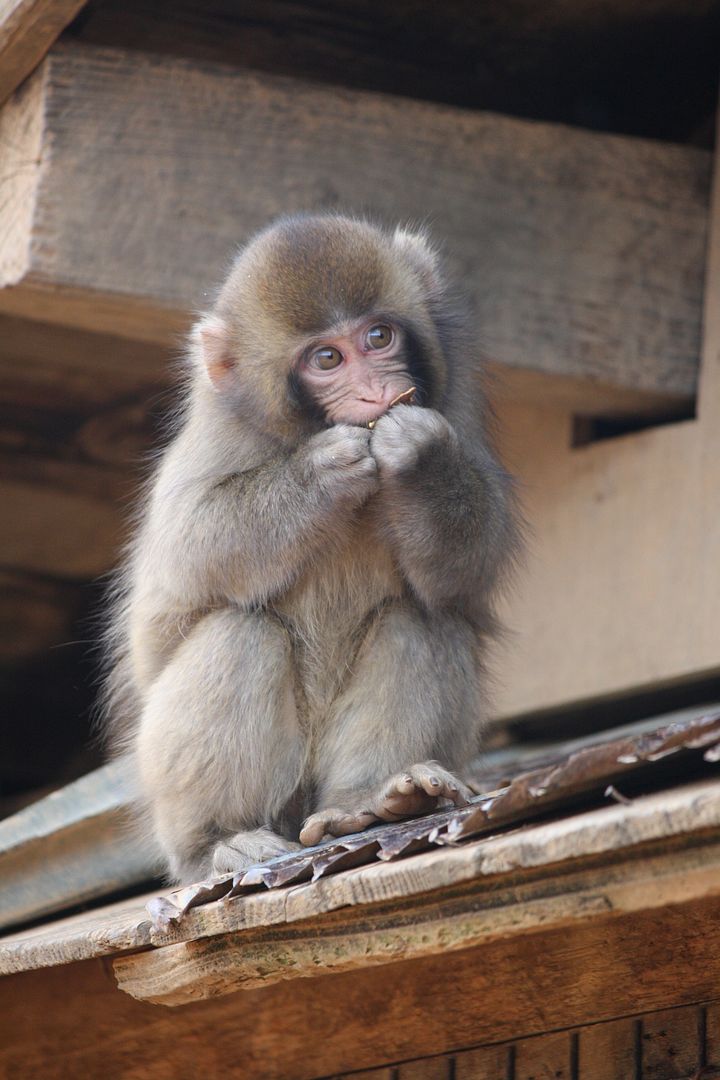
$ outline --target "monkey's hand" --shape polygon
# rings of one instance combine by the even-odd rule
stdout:
[[[472,796],[471,790],[451,773],[433,761],[413,765],[406,770],[395,775],[367,795],[357,794],[356,810],[342,809],[335,807],[318,811],[307,818],[300,833],[300,842],[306,846],[317,844],[326,836],[341,836],[363,830],[380,821],[391,822],[432,812],[437,809],[440,799],[458,806],[465,806]]]
[[[355,506],[360,504],[376,490],[378,485],[378,468],[377,463],[370,451],[371,431],[351,425],[336,425],[313,436],[304,449],[303,467],[306,480],[313,482],[334,502],[339,501]]]
[[[419,463],[422,455],[435,444],[455,444],[456,436],[449,422],[437,411],[416,406],[407,405],[391,410],[378,419],[370,439],[370,450],[378,464],[381,476],[393,476],[413,470]]]

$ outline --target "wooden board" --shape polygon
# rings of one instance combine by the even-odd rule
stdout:
[[[572,446],[572,416],[566,411],[509,405],[503,410],[505,458],[519,473],[526,514],[532,526],[528,563],[503,614],[512,633],[498,661],[499,715],[539,714],[539,722],[558,708],[717,675],[720,668],[720,637],[717,630],[717,598],[720,594],[720,337],[720,170],[716,170],[716,192],[709,246],[701,374],[696,419],[577,447]]]
[[[27,921],[57,910],[85,902],[151,878],[158,871],[157,860],[148,843],[132,835],[127,814],[128,782],[120,762],[115,762],[101,768],[30,806],[0,823],[0,927]]]
[[[576,0],[550,0],[542,5],[494,0],[457,0],[439,5],[435,0],[396,0],[391,6],[378,0],[345,0],[341,3],[286,2],[275,0],[215,0],[211,6],[192,0],[94,0],[71,32],[84,42],[187,56],[405,96],[644,135],[681,143],[692,133],[695,138],[710,113],[716,86],[716,55],[712,47],[718,27],[716,0]]]
[[[712,1080],[718,1076],[717,1068],[709,1059],[710,1041],[705,1033],[708,1016],[716,1011],[717,1004],[681,1007],[647,1014],[643,1017],[605,1022],[520,1040],[402,1064],[398,1071],[398,1080],[547,1080]],[[392,1080],[389,1069],[384,1067],[359,1074],[345,1074],[353,1077],[361,1075],[366,1080]]]
[[[554,375],[579,407],[653,410],[692,398],[696,383],[710,158],[704,151],[441,107],[121,51],[63,46],[55,50],[34,81],[7,107],[3,122],[24,164],[6,205],[14,227],[2,261],[0,311],[164,341],[208,298],[236,245],[276,213],[315,207],[365,209],[390,220],[431,219],[436,237],[446,246],[456,275],[467,288],[481,344],[501,368],[530,372],[527,394],[552,401]],[[9,161],[13,177],[20,162]]]
[[[445,955],[496,940],[565,926],[569,931],[610,915],[667,907],[700,896],[720,898],[720,849],[705,846],[693,853],[675,851],[652,858],[631,860],[619,867],[575,871],[569,866],[562,878],[524,885],[519,878],[507,887],[498,878],[484,894],[477,888],[446,897],[440,892],[418,907],[407,900],[384,911],[375,905],[365,914],[357,909],[284,928],[248,931],[184,942],[117,959],[112,963],[120,988],[137,999],[168,1006],[180,1006],[277,982],[394,965],[399,961]]]
[[[479,905],[494,913],[482,934],[522,927],[517,915],[527,901],[529,926],[537,925],[543,911],[551,918],[582,916],[582,905],[561,901],[568,893],[567,872],[575,859],[590,858],[598,861],[597,877],[585,877],[576,884],[591,890],[589,905],[594,912],[636,910],[638,904],[654,906],[707,894],[718,879],[704,833],[720,827],[720,785],[715,781],[704,781],[676,790],[639,798],[629,807],[615,804],[558,821],[529,826],[481,840],[343,872],[311,883],[259,892],[191,909],[179,924],[167,930],[154,928],[144,905],[149,896],[133,905],[120,904],[0,938],[0,974],[56,965],[152,946],[160,947],[228,933],[293,924],[347,908],[357,909],[359,919],[369,904],[410,905],[410,900],[444,889],[469,888]],[[634,873],[645,874],[654,887],[641,890],[624,886]],[[513,874],[539,880],[520,896]],[[503,903],[492,903],[499,887],[508,889]],[[643,852],[649,861],[642,867],[633,858]],[[678,852],[672,837],[682,837],[684,852]],[[624,865],[626,854],[633,854],[632,864]]]
[[[0,104],[5,101],[14,90],[36,67],[59,35],[84,5],[85,0],[4,0],[0,6]]]
[[[159,1008],[121,994],[102,962],[90,961],[49,971],[27,972],[0,980],[0,1073],[56,1080],[74,1077],[141,1077],[145,1080],[182,1080],[228,1072],[277,1080],[305,1080],[413,1062],[429,1056],[456,1055],[479,1046],[539,1037],[534,1063],[557,1062],[558,1040],[543,1044],[547,1033],[716,1000],[720,965],[716,900],[677,906],[493,942],[471,950],[367,970],[278,984],[176,1009]],[[677,1074],[659,1070],[643,1076],[676,1080]],[[602,1080],[629,1080],[634,1074],[603,1075]],[[685,1038],[690,1027],[684,1017],[677,1030]],[[519,1060],[533,1061],[529,1048],[522,1047]],[[507,1080],[492,1072],[487,1080]],[[659,1030],[670,1033],[664,1018]]]

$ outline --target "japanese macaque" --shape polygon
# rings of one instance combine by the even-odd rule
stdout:
[[[466,800],[470,793],[457,774],[476,751],[486,706],[485,648],[496,627],[491,603],[518,546],[510,480],[490,447],[476,351],[453,317],[436,253],[422,234],[337,215],[285,217],[255,237],[237,258],[214,306],[190,334],[187,392],[176,432],[157,466],[121,585],[112,639],[116,661],[110,689],[111,725],[134,758],[144,804],[174,880],[184,882],[235,871],[294,848]]]

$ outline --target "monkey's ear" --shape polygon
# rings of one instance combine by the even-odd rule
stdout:
[[[439,254],[424,232],[411,230],[399,225],[395,230],[393,238],[393,243],[396,249],[402,253],[420,277],[430,299],[440,295],[443,286]]]
[[[193,326],[190,337],[193,359],[206,374],[215,389],[220,390],[235,365],[230,349],[228,331],[225,322],[216,315],[207,315]]]

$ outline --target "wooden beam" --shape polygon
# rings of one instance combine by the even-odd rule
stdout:
[[[572,868],[573,860],[592,859],[605,864],[597,879],[598,889],[610,888],[616,873],[610,868],[643,851],[650,860],[676,846],[672,837],[682,837],[686,850],[679,862],[658,863],[657,880],[687,860],[689,891],[698,888],[693,851],[695,843],[705,845],[705,833],[720,826],[720,784],[707,780],[674,791],[638,798],[630,807],[614,805],[545,824],[532,825],[481,840],[343,872],[310,883],[259,891],[224,902],[220,901],[191,909],[178,925],[166,930],[152,926],[145,904],[149,896],[131,906],[125,905],[72,917],[50,925],[8,935],[0,941],[0,974],[56,965],[153,946],[159,947],[225,934],[300,923],[351,907],[361,923],[370,905],[417,906],[423,896],[433,894],[431,903],[436,903],[440,890],[471,891],[478,906],[493,910],[497,888],[515,889],[523,875],[538,882],[525,891],[524,900],[537,900],[568,891],[565,872]],[[633,910],[631,901],[623,900],[616,910]],[[710,859],[701,845],[697,857]],[[602,911],[611,910],[611,905],[602,903]],[[652,899],[644,896],[641,902],[653,904]],[[672,888],[685,889],[681,881]]]
[[[163,342],[205,303],[236,245],[276,213],[311,208],[364,208],[389,220],[432,220],[434,234],[446,245],[455,274],[469,293],[479,342],[499,367],[527,380],[526,396],[552,402],[556,377],[564,400],[585,411],[658,408],[692,398],[696,383],[710,158],[705,151],[448,108],[127,52],[64,45],[54,50],[35,79],[6,107],[2,118],[7,144],[16,147],[6,170],[10,185],[0,226],[13,229],[0,264],[0,310]]]
[[[84,5],[85,0],[5,0],[0,7],[0,104],[4,102],[21,82],[35,69],[62,31],[71,21]]]
[[[27,972],[0,980],[0,1072],[63,1080],[69,1075],[88,1077],[141,1076],[157,1080],[215,1074],[228,1069],[273,1080],[305,1080],[414,1061],[430,1055],[458,1054],[473,1047],[519,1040],[569,1028],[716,1000],[720,974],[717,898],[613,917],[490,942],[476,948],[387,966],[277,984],[176,1009],[162,1009],[120,993],[101,962],[89,961],[49,971]],[[646,1058],[655,1066],[660,1058],[662,1025],[648,1029],[658,1037],[657,1051],[649,1046]],[[708,1009],[705,1059],[717,1035]],[[663,1072],[648,1071],[647,1076],[674,1076],[666,1053]],[[471,1062],[459,1077],[477,1077]],[[532,1061],[527,1047],[521,1060]]]
[[[157,860],[149,844],[129,833],[128,796],[129,785],[121,764],[117,762],[103,767],[0,822],[0,875],[3,885],[0,895],[0,927],[22,922],[88,901],[152,877],[158,870]]]
[[[720,591],[720,325],[720,162],[718,158],[709,233],[702,357],[696,418],[577,447],[572,440],[573,418],[566,410],[538,409],[515,404],[504,409],[505,461],[519,474],[526,514],[533,527],[528,562],[514,595],[504,604],[504,621],[514,631],[498,662],[498,712],[508,717],[556,712],[565,707],[712,678],[720,672],[717,601]]]
[[[488,895],[472,889],[450,900],[436,893],[431,902],[417,907],[407,903],[376,912],[343,911],[289,928],[241,932],[181,943],[113,960],[118,987],[138,999],[168,1006],[178,1006],[279,982],[376,967],[464,950],[498,939],[564,927],[569,930],[612,915],[669,907],[702,897],[720,899],[720,845],[704,845],[693,851],[672,850],[652,858],[636,858],[616,867],[578,871],[567,869],[558,879],[548,874],[541,887],[516,882],[506,889],[499,880]]]

